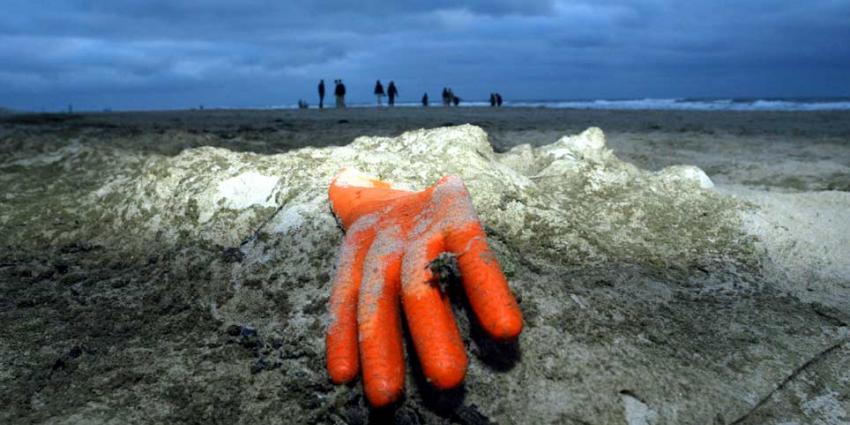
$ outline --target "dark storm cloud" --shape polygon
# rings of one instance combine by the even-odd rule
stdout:
[[[311,100],[317,79],[346,78],[354,100],[367,100],[374,78],[395,79],[407,100],[414,100],[425,90],[435,92],[447,84],[467,98],[485,98],[490,91],[499,90],[511,98],[845,95],[850,94],[850,2],[830,0],[799,1],[790,0],[726,2],[708,1],[677,2],[672,0],[602,1],[328,1],[322,2],[153,0],[96,2],[7,0],[0,18],[0,104],[22,108],[56,108],[71,101],[83,107],[185,107],[199,104],[239,106],[289,104],[302,97]]]

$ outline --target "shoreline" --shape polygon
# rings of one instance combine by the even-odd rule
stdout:
[[[16,112],[0,116],[0,129],[19,125],[34,126],[64,124],[71,128],[91,126],[129,126],[144,129],[212,129],[244,125],[270,127],[284,130],[302,124],[309,128],[319,124],[346,124],[364,129],[372,127],[379,131],[384,127],[395,129],[427,128],[449,124],[469,123],[490,130],[553,129],[579,131],[589,126],[596,126],[604,129],[607,133],[668,131],[683,132],[720,132],[745,135],[750,134],[771,134],[801,136],[850,137],[850,110],[812,111],[775,111],[667,110],[581,109],[526,107],[495,108],[487,107],[446,108],[442,107],[414,108],[403,107],[393,108],[358,107],[342,109],[203,109],[99,112],[43,113]],[[349,119],[348,123],[339,123],[339,119]],[[378,120],[391,119],[384,123]]]

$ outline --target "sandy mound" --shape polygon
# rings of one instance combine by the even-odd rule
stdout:
[[[309,148],[279,155],[241,154],[218,148],[189,149],[174,157],[146,157],[73,144],[48,153],[11,162],[20,166],[58,166],[93,173],[92,180],[108,182],[72,201],[79,217],[77,231],[99,242],[140,249],[152,241],[170,244],[189,238],[223,246],[238,246],[258,231],[273,235],[296,231],[307,223],[324,223],[325,236],[332,239],[339,233],[332,223],[326,200],[326,189],[332,175],[346,165],[411,188],[425,187],[446,174],[458,175],[467,183],[481,217],[496,235],[534,259],[562,264],[598,264],[615,261],[686,265],[712,257],[736,256],[740,234],[735,202],[710,190],[712,182],[696,167],[674,166],[653,174],[618,160],[606,146],[601,130],[593,129],[539,148],[522,144],[501,155],[494,153],[483,130],[469,125],[445,129],[407,133],[395,139],[362,137],[345,147],[315,149]],[[34,225],[20,232],[37,232],[14,239],[40,238],[39,231],[50,232],[44,238],[58,244],[71,235]],[[26,221],[25,212],[6,221]],[[30,214],[31,221],[43,219]]]

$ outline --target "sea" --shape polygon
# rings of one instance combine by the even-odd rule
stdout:
[[[850,98],[641,98],[639,99],[582,99],[560,100],[506,100],[502,107],[513,107],[567,109],[645,110],[685,110],[724,111],[809,111],[850,110]],[[489,101],[474,100],[476,101],[462,101],[459,107],[489,107]],[[421,102],[396,102],[397,107],[421,107]],[[348,107],[375,107],[375,103],[350,103]],[[297,108],[297,104],[273,106],[272,108]],[[440,107],[439,98],[437,103],[431,102],[431,107]]]

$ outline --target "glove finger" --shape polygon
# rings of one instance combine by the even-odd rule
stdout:
[[[402,344],[402,332],[399,311],[399,279],[401,259],[401,236],[396,228],[382,230],[378,234],[365,259],[362,284],[359,291],[358,316],[358,324],[364,391],[369,402],[376,407],[384,406],[397,400],[402,394],[404,383],[404,356]]]
[[[374,210],[376,206],[384,203],[389,200],[411,195],[408,191],[393,188],[390,183],[378,180],[350,168],[343,168],[333,179],[329,187],[328,194],[332,209],[346,229],[369,211]]]
[[[464,346],[447,298],[434,280],[430,267],[431,261],[444,251],[444,244],[441,234],[413,241],[406,248],[402,268],[402,302],[414,345],[425,376],[438,389],[447,389],[455,387],[463,381],[468,362]]]
[[[375,235],[374,220],[364,218],[346,232],[342,246],[340,250],[329,303],[329,313],[330,319],[326,337],[326,358],[328,371],[332,381],[337,384],[349,382],[357,376],[359,365],[357,337],[357,307],[358,295],[362,277],[364,259]]]
[[[451,229],[446,233],[446,246],[449,251],[455,253],[462,281],[471,306],[482,328],[493,338],[499,341],[510,341],[518,336],[523,327],[522,314],[503,274],[494,253],[489,249],[484,231],[479,222],[475,220],[457,228]]]

